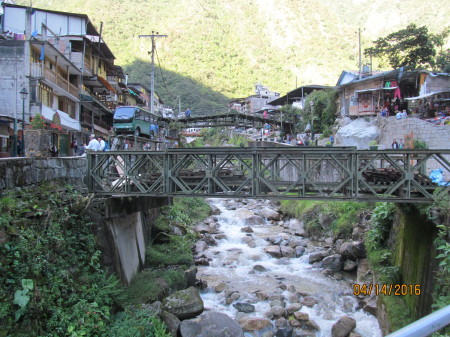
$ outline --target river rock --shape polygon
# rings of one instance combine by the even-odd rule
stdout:
[[[293,314],[299,311],[302,307],[303,306],[299,303],[292,303],[286,307],[286,309],[289,315]]]
[[[254,248],[256,247],[256,243],[253,237],[249,235],[250,236],[246,236],[241,239],[243,242],[247,244],[250,248]]]
[[[309,263],[312,264],[316,262],[321,261],[324,257],[324,252],[322,251],[318,252],[314,252],[309,255],[308,260]]]
[[[281,214],[274,210],[269,208],[264,208],[257,213],[257,214],[268,220],[272,220],[277,221],[281,220]]]
[[[339,249],[339,253],[345,258],[355,261],[359,258],[365,258],[366,256],[366,250],[363,242],[358,241],[354,241],[352,242],[345,242],[341,245]]]
[[[218,234],[213,237],[217,240],[220,240],[227,239],[227,236],[224,234]]]
[[[177,337],[178,332],[180,324],[180,320],[174,315],[166,311],[163,311],[159,316],[161,319],[165,324],[168,330],[172,337]]]
[[[282,300],[273,300],[275,301],[271,301],[270,304],[271,307],[276,306],[280,306],[284,308],[286,305],[284,301]]]
[[[326,257],[322,260],[323,268],[325,269],[329,269],[333,271],[338,271],[342,270],[343,266],[342,256],[339,254],[335,254]]]
[[[250,313],[254,312],[255,310],[255,306],[251,304],[243,302],[238,302],[234,304],[233,303],[233,307],[237,309],[239,312]]]
[[[308,314],[303,312],[297,311],[298,312],[294,312],[293,314],[296,320],[297,319],[299,321],[307,321],[309,320],[309,316]]]
[[[295,256],[298,257],[302,256],[305,252],[306,251],[305,247],[301,246],[296,246],[295,249]]]
[[[261,301],[266,301],[268,299],[269,295],[264,291],[258,290],[259,291],[255,291],[254,293],[257,299]]]
[[[273,317],[287,317],[287,311],[284,307],[280,306],[273,306],[272,308],[271,306],[270,313],[271,313]]]
[[[249,226],[245,226],[247,227],[243,227],[239,230],[242,232],[247,233],[252,233],[254,232],[252,228]]]
[[[186,282],[186,284],[188,287],[197,285],[196,284],[197,282],[196,274],[197,276],[197,268],[194,266],[193,266],[188,269],[184,271],[185,278]]]
[[[195,225],[193,230],[197,233],[201,233],[202,234],[206,233],[210,233],[210,228],[207,224],[203,223],[202,223]]]
[[[181,320],[191,318],[196,316],[203,312],[204,308],[203,302],[200,296],[198,289],[193,287],[189,287],[189,288],[182,290],[176,292],[170,295],[163,300],[163,309],[171,313],[177,317]]]
[[[202,266],[209,266],[210,264],[209,259],[204,256],[196,258],[194,263],[197,267],[199,265]]]
[[[364,298],[363,304],[362,306],[364,311],[365,311],[375,316],[377,315],[377,300],[375,296],[372,296],[368,298]]]
[[[307,245],[306,241],[298,237],[293,237],[289,238],[289,246],[293,248],[298,247],[296,246],[301,246],[306,248],[307,246]]]
[[[253,268],[254,271],[262,272],[266,272],[267,270],[264,266],[260,265],[254,265]]]
[[[226,283],[222,282],[218,284],[214,287],[214,291],[218,293],[222,292],[223,291],[228,289],[229,287]]]
[[[292,333],[292,337],[316,337],[316,333],[314,332],[308,331],[301,329],[294,329]]]
[[[312,331],[316,331],[320,330],[320,327],[315,322],[311,320],[307,320],[307,321],[302,322],[302,328],[308,330]]]
[[[272,325],[270,320],[266,318],[252,317],[245,317],[241,319],[238,322],[243,330],[246,331],[257,331],[262,330]]]
[[[346,316],[342,316],[337,322],[333,324],[332,329],[332,337],[344,337],[348,336],[351,331],[355,329],[356,325],[356,321],[352,317]]]
[[[350,337],[363,337],[359,334],[354,332],[352,332],[347,336]]]
[[[344,262],[343,270],[346,271],[352,271],[356,269],[357,265],[358,264],[354,261],[346,259]]]
[[[209,225],[209,233],[212,234],[218,234],[219,232],[219,227],[218,223],[214,222],[210,222]]]
[[[268,241],[274,245],[279,245],[284,241],[286,241],[290,239],[290,237],[288,234],[284,233],[280,233],[280,234],[268,237],[267,240]]]
[[[211,210],[210,213],[212,215],[219,215],[221,214],[221,210],[216,206],[214,205],[210,205]]]
[[[289,226],[288,228],[290,232],[294,235],[299,236],[305,236],[305,232],[304,225],[303,221],[301,221],[297,219],[291,219],[289,222]]]
[[[275,337],[291,337],[292,335],[292,331],[293,331],[292,327],[280,327],[282,328],[278,328],[274,336]]]
[[[242,330],[238,323],[225,314],[217,312],[208,312],[195,319],[182,321],[180,327],[180,333],[182,337],[231,337],[229,336],[238,337],[245,337]]]
[[[364,230],[361,228],[357,226],[358,227],[354,227],[352,233],[352,239],[355,240],[361,240],[363,238],[364,234]]]
[[[215,246],[217,245],[217,241],[215,240],[211,234],[207,233],[203,234],[203,240],[210,246]]]
[[[155,301],[150,304],[146,304],[144,305],[145,309],[151,313],[152,315],[157,316],[161,314],[162,310],[161,305],[162,307],[162,303],[159,301]]]
[[[357,276],[357,283],[362,284],[374,283],[373,282],[373,274],[369,267],[368,259],[366,258],[364,259],[359,259],[358,263]]]
[[[319,302],[313,297],[311,296],[305,296],[301,301],[302,304],[308,307],[312,307]]]
[[[277,258],[281,258],[282,257],[282,253],[280,247],[281,246],[272,245],[264,248],[264,250],[265,252],[273,257]]]
[[[286,257],[291,258],[295,256],[295,250],[292,248],[288,246],[281,246],[280,248],[282,257]]]
[[[208,248],[208,246],[206,242],[202,240],[195,242],[194,251],[196,256],[197,255],[198,255],[204,251]]]
[[[265,223],[265,220],[261,217],[257,215],[253,215],[243,219],[244,223],[249,226],[262,225]]]

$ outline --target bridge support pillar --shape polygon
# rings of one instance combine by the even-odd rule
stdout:
[[[150,239],[152,225],[160,213],[162,207],[168,205],[172,202],[171,198],[133,197],[125,197],[123,198],[109,198],[104,201],[104,211],[101,219],[95,219],[99,229],[98,237],[101,243],[102,249],[105,257],[104,262],[117,274],[124,285],[129,285],[138,272],[145,265],[145,251],[147,243]]]

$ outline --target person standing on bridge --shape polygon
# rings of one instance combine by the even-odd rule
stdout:
[[[96,139],[95,134],[91,134],[90,137],[90,141],[86,149],[87,150],[99,151],[100,149],[100,144],[98,140]]]
[[[399,147],[399,145],[396,140],[397,139],[393,139],[392,146],[391,144],[392,149],[398,149]]]
[[[186,118],[190,118],[191,116],[191,111],[189,107],[185,112],[185,114]]]

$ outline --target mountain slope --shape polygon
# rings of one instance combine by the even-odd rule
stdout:
[[[150,34],[153,30],[169,37],[156,39],[158,58],[161,68],[156,75],[156,89],[166,102],[176,106],[176,97],[180,94],[183,110],[189,105],[197,108],[223,104],[229,98],[242,97],[253,94],[254,83],[259,82],[283,94],[298,85],[317,84],[334,85],[342,69],[358,69],[358,28],[362,29],[362,47],[368,47],[372,40],[405,27],[412,22],[422,25],[427,25],[432,32],[440,32],[450,20],[450,3],[438,1],[426,3],[420,0],[389,1],[349,0],[344,1],[326,0],[307,1],[298,0],[136,0],[132,2],[117,0],[99,0],[95,1],[79,0],[34,0],[32,6],[87,14],[98,28],[103,21],[103,36],[116,57],[116,64],[123,66],[133,80],[149,84],[151,40],[138,38],[138,34]],[[22,4],[29,4],[28,1],[17,1]]]

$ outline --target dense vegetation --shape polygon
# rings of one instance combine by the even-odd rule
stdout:
[[[0,196],[0,291],[0,336],[132,336],[167,337],[164,324],[144,309],[137,309],[142,304],[158,299],[166,292],[183,286],[184,278],[182,269],[193,264],[191,252],[192,234],[186,240],[167,232],[156,239],[153,246],[148,247],[146,270],[129,289],[122,288],[115,276],[107,273],[101,266],[101,253],[94,234],[95,225],[83,215],[89,200],[70,186],[61,187],[51,184],[44,184],[38,187],[6,191]],[[167,208],[163,217],[158,220],[157,233],[161,233],[175,225],[186,229],[198,219],[207,215],[210,209],[204,201],[186,199],[175,202],[174,206]],[[161,246],[161,237],[170,244]],[[167,282],[163,287],[161,280]]]
[[[373,206],[368,203],[361,203],[342,201],[326,202],[302,200],[302,201],[283,200],[281,203],[281,208],[284,213],[299,219],[303,219],[305,225],[305,229],[311,236],[324,236],[328,235],[337,238],[350,239],[353,229],[370,210]],[[320,213],[320,217],[316,216]]]
[[[384,0],[374,2],[369,0],[353,1],[256,0],[248,1],[235,0],[225,1],[197,0],[137,0],[133,2],[114,0],[91,1],[81,0],[33,0],[33,6],[43,8],[87,14],[98,29],[103,21],[103,37],[116,57],[116,64],[123,66],[133,82],[150,83],[150,58],[147,52],[152,49],[150,39],[138,39],[138,34],[150,34],[153,30],[169,37],[156,39],[157,53],[156,90],[167,104],[177,107],[180,95],[182,112],[190,106],[192,110],[221,106],[230,98],[245,97],[254,93],[254,84],[259,82],[283,94],[299,85],[318,84],[334,85],[342,70],[358,69],[358,28],[362,29],[361,40],[362,50],[372,46],[372,41],[404,28],[411,23],[427,26],[431,33],[440,33],[450,20],[449,4],[442,2],[427,2],[416,0],[407,0],[400,3]],[[19,0],[19,4],[29,5],[29,0]],[[370,62],[367,56],[362,63]],[[381,68],[375,63],[375,69]]]

